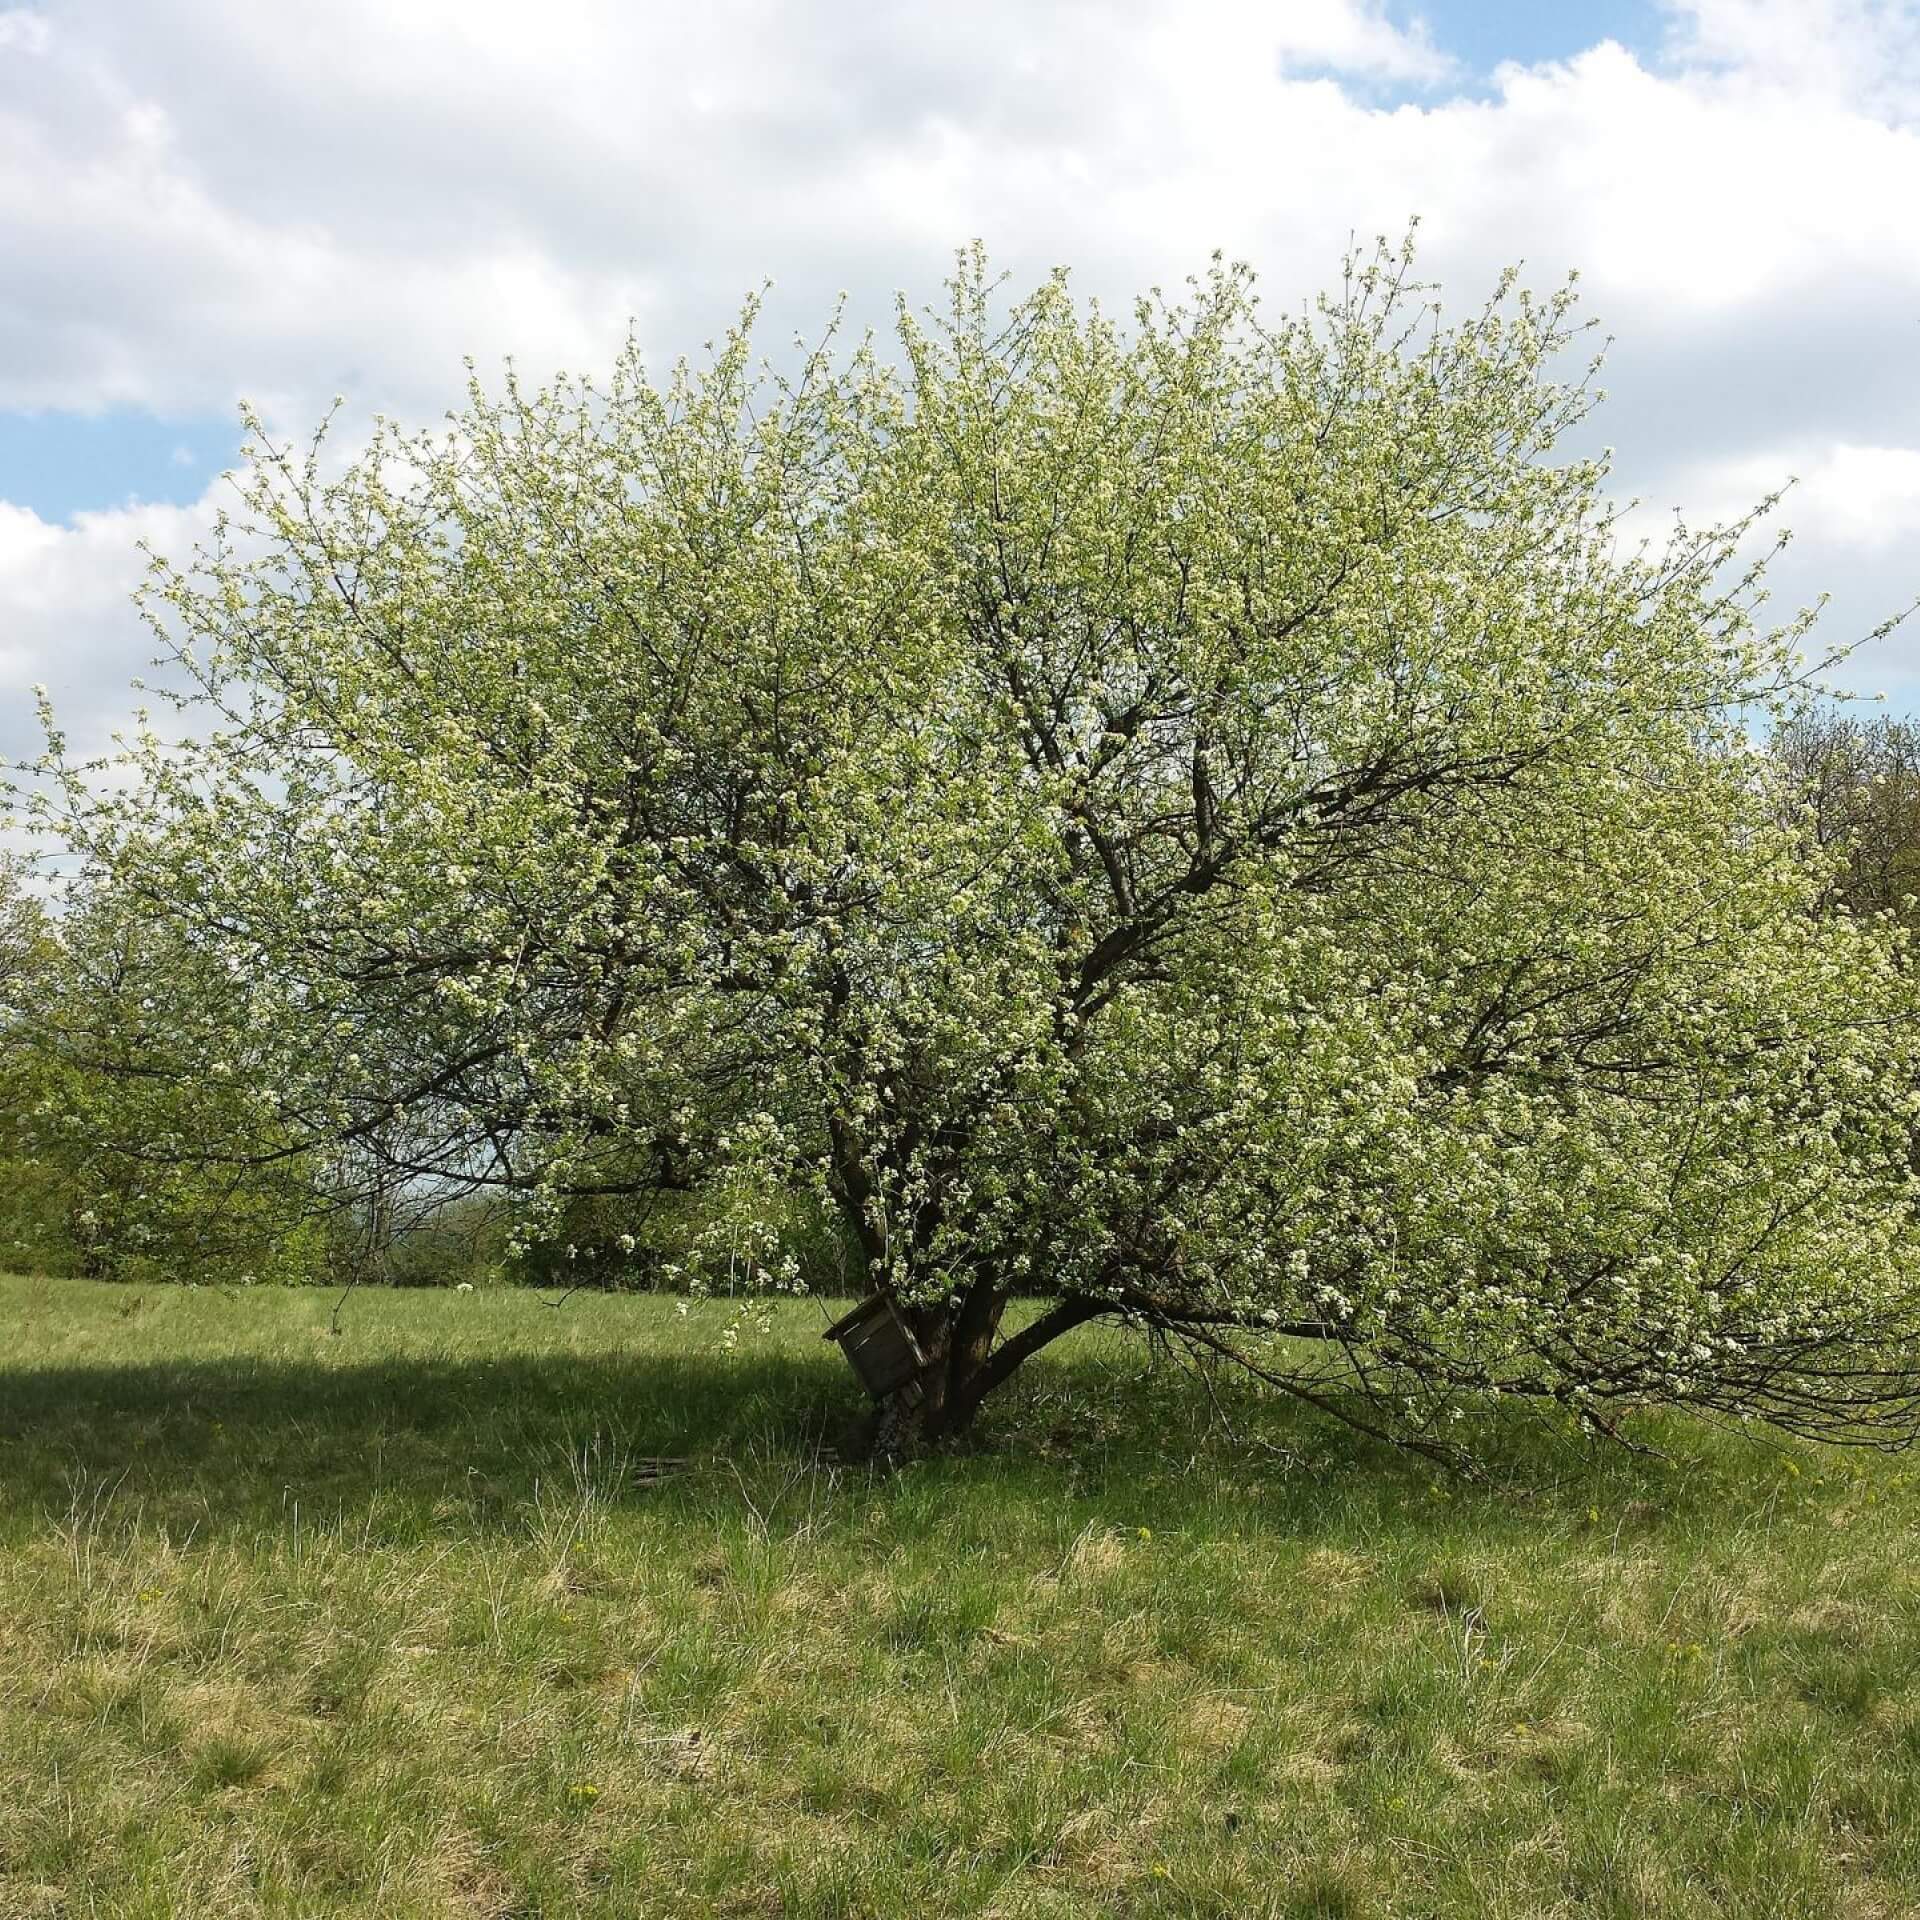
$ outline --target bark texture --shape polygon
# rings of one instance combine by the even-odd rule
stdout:
[[[864,1426],[861,1449],[872,1460],[896,1465],[954,1443],[968,1433],[983,1402],[1027,1360],[1074,1327],[1111,1309],[1109,1302],[1075,1294],[1054,1303],[1008,1338],[998,1338],[1009,1296],[1003,1290],[981,1281],[956,1306],[908,1310],[907,1318],[928,1362],[915,1386],[892,1394],[873,1409]]]

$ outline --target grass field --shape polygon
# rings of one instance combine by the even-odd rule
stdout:
[[[852,1397],[814,1306],[782,1308],[774,1332],[719,1351],[720,1306],[581,1296],[554,1310],[529,1293],[360,1294],[330,1335],[327,1297],[0,1280],[0,1917],[37,1916],[878,1916],[1876,1916],[1920,1912],[1920,1480],[1906,1461],[1778,1451],[1671,1422],[1666,1461],[1583,1453],[1534,1431],[1500,1437],[1512,1479],[1474,1488],[1220,1382],[1218,1392],[1095,1333],[1028,1369],[974,1454],[879,1478],[821,1463],[818,1440]],[[650,1485],[642,1460],[687,1455],[687,1471]]]

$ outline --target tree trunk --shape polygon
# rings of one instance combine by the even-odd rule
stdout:
[[[873,1460],[895,1465],[952,1444],[968,1432],[983,1401],[1031,1356],[1075,1326],[1110,1310],[1110,1303],[1085,1296],[1068,1296],[1009,1338],[994,1344],[1009,1296],[986,1281],[978,1281],[957,1307],[908,1311],[907,1317],[928,1363],[915,1387],[894,1393],[874,1408],[865,1423],[863,1452]]]

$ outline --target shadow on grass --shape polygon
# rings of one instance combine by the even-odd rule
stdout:
[[[408,1356],[346,1365],[214,1356],[152,1364],[0,1369],[0,1523],[70,1502],[73,1485],[123,1474],[151,1512],[193,1507],[203,1528],[254,1525],[279,1512],[289,1488],[313,1506],[362,1506],[375,1494],[409,1505],[455,1502],[481,1515],[531,1501],[559,1475],[597,1475],[603,1497],[646,1478],[645,1462],[663,1456],[694,1461],[751,1447],[813,1461],[854,1405],[828,1367],[783,1356],[508,1355],[493,1357]]]
[[[836,1356],[747,1351],[736,1354],[523,1354],[400,1357],[340,1365],[222,1355],[159,1363],[0,1368],[0,1538],[18,1537],[110,1489],[115,1509],[198,1537],[281,1530],[297,1501],[311,1524],[344,1525],[376,1508],[387,1537],[524,1527],[542,1503],[582,1496],[695,1520],[727,1505],[748,1511],[806,1475],[810,1510],[848,1520],[878,1493],[898,1516],[937,1530],[946,1512],[975,1499],[1158,1528],[1197,1524],[1300,1536],[1386,1524],[1409,1507],[1446,1503],[1452,1524],[1499,1534],[1601,1506],[1659,1522],[1748,1503],[1767,1476],[1748,1450],[1675,1426],[1676,1459],[1649,1460],[1558,1445],[1531,1423],[1491,1421],[1483,1431],[1494,1483],[1437,1482],[1429,1465],[1233,1382],[1209,1392],[1185,1373],[1062,1353],[1032,1365],[992,1407],[979,1447],[882,1481],[863,1469],[834,1470],[833,1443],[860,1408]],[[656,1480],[648,1462],[685,1459],[689,1470]]]

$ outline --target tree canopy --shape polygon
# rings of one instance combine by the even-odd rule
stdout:
[[[1914,1023],[1892,927],[1817,912],[1825,877],[1782,814],[1751,726],[1795,697],[1803,630],[1762,628],[1757,576],[1732,567],[1744,525],[1633,547],[1604,497],[1604,465],[1555,449],[1594,401],[1568,293],[1537,299],[1508,279],[1482,309],[1450,321],[1397,254],[1353,263],[1335,292],[1293,318],[1267,313],[1247,272],[1223,265],[1118,322],[1055,279],[1011,301],[970,253],[937,315],[901,310],[894,345],[825,343],[775,372],[755,358],[752,309],[703,364],[654,380],[630,348],[605,382],[480,385],[443,435],[381,431],[345,468],[258,438],[241,508],[189,565],[156,564],[146,605],[195,683],[185,743],[146,736],[108,784],[49,749],[44,815],[107,887],[233,990],[184,998],[167,1025],[171,1071],[229,1089],[234,1154],[349,1144],[406,1178],[509,1190],[549,1209],[576,1195],[699,1191],[710,1202],[688,1272],[798,1285],[778,1230],[795,1193],[839,1212],[871,1286],[897,1301],[929,1362],[918,1403],[884,1410],[889,1446],[950,1432],[1032,1351],[1096,1314],[1238,1358],[1284,1389],[1406,1443],[1441,1448],[1461,1411],[1511,1394],[1604,1429],[1645,1402],[1685,1404],[1848,1440],[1912,1434]],[[1043,1304],[1003,1336],[1010,1298]]]

